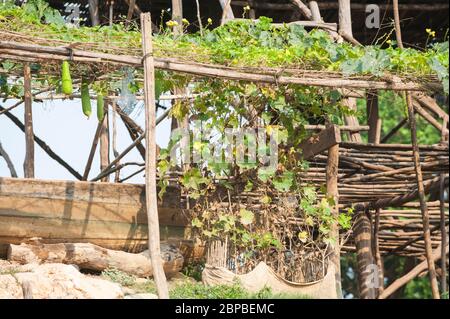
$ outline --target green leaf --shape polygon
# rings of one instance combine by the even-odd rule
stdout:
[[[301,242],[306,243],[306,242],[308,238],[308,233],[305,231],[301,231],[300,233],[299,231],[298,237]]]
[[[272,167],[263,167],[259,168],[257,173],[258,177],[262,182],[266,182],[273,176],[275,175],[276,169]]]
[[[192,221],[192,227],[201,228],[203,227],[203,223],[199,220],[201,219],[195,218]]]
[[[294,178],[294,174],[291,172],[285,171],[282,175],[282,176],[275,178],[273,182],[274,186],[278,191],[283,192],[288,192],[292,186]]]
[[[253,224],[254,217],[254,213],[250,211],[245,209],[241,209],[239,215],[240,213],[240,220],[241,224],[245,225],[246,226],[251,224],[252,222]]]

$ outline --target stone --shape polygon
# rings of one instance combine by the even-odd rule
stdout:
[[[158,296],[154,294],[148,293],[140,293],[138,294],[128,295],[123,299],[158,299]]]
[[[124,297],[124,293],[120,285],[103,279],[87,276],[79,272],[79,270],[71,265],[59,264],[28,264],[7,270],[11,273],[5,274],[5,270],[0,269],[0,284],[0,298],[23,298],[24,291],[34,299],[120,299]]]

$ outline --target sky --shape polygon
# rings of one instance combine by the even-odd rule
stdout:
[[[62,158],[77,171],[82,175],[84,170],[98,122],[96,115],[96,101],[92,101],[92,115],[89,120],[82,112],[80,99],[60,100],[46,101],[42,103],[33,102],[32,108],[34,133],[43,140]],[[0,141],[13,162],[19,177],[23,177],[23,164],[25,156],[25,134],[3,113],[0,117]],[[77,180],[65,168],[51,158],[35,143],[35,178],[42,179],[65,180]],[[132,143],[131,139],[119,116],[117,116],[117,146],[119,154]],[[170,129],[170,120],[166,119],[157,126],[157,144],[161,147],[166,147],[169,141]],[[130,116],[143,128],[145,119],[144,117],[143,102],[139,102]],[[100,172],[98,146],[89,178],[93,178]],[[133,149],[122,161],[139,162],[144,162],[137,150]],[[5,161],[0,156],[0,177],[9,177],[10,173]],[[24,123],[24,106],[22,104],[10,112]],[[120,174],[122,179],[141,168],[134,166],[124,167]],[[143,173],[139,174],[126,182],[128,183],[144,183]],[[4,102],[0,99],[0,105],[6,108],[14,104],[18,100],[8,100]],[[110,159],[114,159],[112,149],[112,136],[111,141]],[[165,101],[161,105],[170,106],[170,102]],[[159,108],[157,116],[161,115],[164,111]],[[112,131],[112,116],[110,116],[110,127]]]

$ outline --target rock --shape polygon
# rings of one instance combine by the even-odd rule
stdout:
[[[136,278],[135,283],[138,284],[146,284],[148,281],[148,279],[146,278]]]
[[[0,298],[23,298],[23,290],[34,299],[116,299],[123,298],[124,294],[120,285],[101,279],[87,276],[81,273],[74,267],[70,265],[60,264],[44,264],[40,265],[34,264],[28,264],[14,269],[15,272],[5,275],[0,275]],[[0,274],[5,272],[0,269]]]
[[[122,287],[122,290],[125,295],[131,295],[136,294],[136,291],[130,288],[126,287]]]
[[[126,297],[123,299],[158,299],[158,296],[154,294],[148,293],[141,293],[137,294],[124,296]]]
[[[5,275],[0,275],[0,299],[22,299],[23,297],[22,287],[19,285],[13,275],[9,274],[3,274]]]

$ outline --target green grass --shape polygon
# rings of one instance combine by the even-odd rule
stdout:
[[[171,299],[311,299],[308,296],[296,294],[273,293],[270,288],[264,288],[256,293],[253,293],[246,290],[237,282],[231,285],[206,286],[202,283],[197,281],[193,282],[188,280],[183,282],[172,284],[169,293]],[[102,272],[102,276],[106,279],[117,283],[123,286],[133,290],[137,293],[156,293],[156,288],[152,279],[145,282],[139,283],[135,280],[138,278],[129,275],[116,269],[108,269]],[[185,277],[188,279],[191,277]]]

